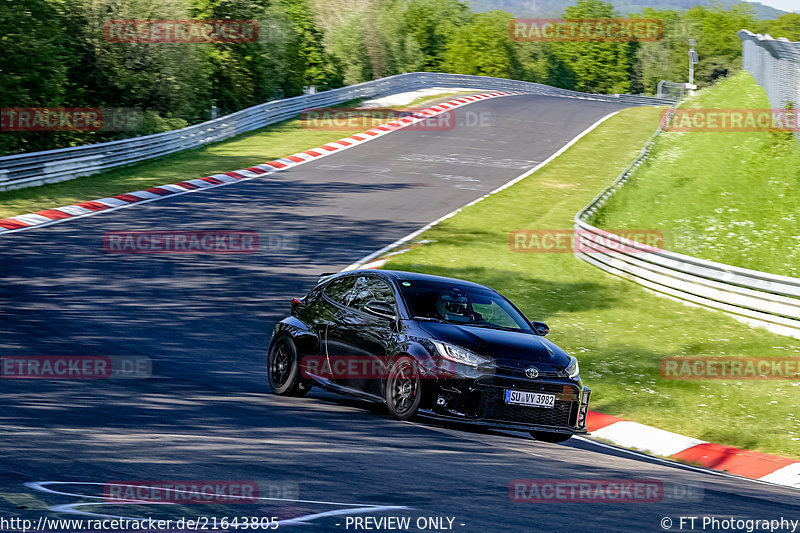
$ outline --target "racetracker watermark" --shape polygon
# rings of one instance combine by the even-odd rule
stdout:
[[[443,360],[436,362],[428,360],[430,364],[411,359],[410,366],[398,365],[397,361],[389,361],[375,357],[355,355],[333,355],[331,356],[303,356],[300,365],[302,375],[307,378],[315,376],[339,380],[362,380],[385,379],[394,372],[413,372],[423,379],[435,379],[456,370],[457,365],[454,361]]]
[[[529,503],[549,503],[556,502],[595,503],[600,502],[615,503],[702,502],[705,491],[701,485],[667,482],[651,479],[597,479],[593,480],[579,479],[574,480],[550,479],[534,479],[530,480],[514,480],[509,485],[509,496],[512,502]]]
[[[661,113],[661,128],[666,131],[673,132],[800,132],[800,114],[795,110],[777,108],[773,109],[713,109],[691,108],[680,108],[673,110],[666,110]]]
[[[514,480],[509,485],[509,496],[512,502],[534,503],[575,502],[587,503],[594,502],[623,502],[650,503],[661,502],[664,497],[664,485],[658,480],[625,480],[621,479],[603,480],[592,480],[580,479],[572,480],[550,479],[534,479],[532,480]]]
[[[115,231],[106,233],[104,237],[104,250],[110,254],[250,254],[262,251],[297,251],[299,237],[295,234],[270,234],[264,235],[254,231],[236,231],[198,230],[196,231]]]
[[[450,110],[438,112],[422,109],[407,109],[399,110],[387,108],[321,108],[301,111],[300,117],[301,124],[304,129],[314,131],[340,131],[365,130],[382,126],[403,126],[403,130],[436,131],[448,131],[457,126],[464,127],[491,127],[493,123],[493,113],[486,111],[477,112],[466,109]]]
[[[184,20],[164,19],[156,20],[134,19],[113,19],[105,22],[103,32],[106,41],[114,43],[251,43],[259,40],[259,23],[254,20]]]
[[[0,356],[0,366],[2,370],[2,379],[35,379],[58,380],[108,379],[137,379],[148,378],[152,376],[152,360],[145,356],[115,356],[76,355],[72,356]]]
[[[785,357],[767,358],[745,357],[684,357],[677,356],[660,359],[660,371],[662,378],[670,380],[786,380],[800,380],[800,357]]]
[[[784,531],[794,533],[800,530],[800,520],[781,517],[777,519],[745,519],[733,517],[705,516],[679,516],[674,519],[670,517],[663,517],[660,521],[661,528],[665,530],[686,531],[711,531],[716,532],[727,531],[752,533],[764,531],[772,533]]]
[[[525,253],[599,253],[618,252],[631,254],[636,253],[650,253],[664,247],[664,235],[660,230],[650,229],[614,229],[594,231],[571,229],[512,230],[509,235],[509,246],[512,252]]]
[[[105,483],[103,487],[103,495],[107,502],[128,502],[133,501],[183,503],[199,503],[249,504],[256,503],[261,498],[295,499],[299,497],[299,488],[297,482],[275,482],[261,483],[250,480],[154,480],[150,481],[117,481]]]
[[[663,22],[659,19],[592,18],[520,18],[512,20],[509,24],[509,33],[512,40],[526,42],[646,42],[657,41],[663,38],[664,32]]]
[[[38,108],[14,107],[0,109],[0,132],[24,132],[67,131],[137,131],[142,128],[143,120],[143,115],[141,110],[134,108],[76,108],[56,107]]]

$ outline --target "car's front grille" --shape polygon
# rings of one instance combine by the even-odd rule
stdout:
[[[556,400],[554,408],[546,408],[505,404],[502,389],[491,387],[483,390],[478,417],[484,419],[545,426],[566,427],[570,425],[570,415],[572,407],[576,402]],[[562,386],[558,385],[559,390],[555,392],[559,392]]]

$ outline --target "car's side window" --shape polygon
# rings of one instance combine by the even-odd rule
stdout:
[[[349,301],[351,298],[351,291],[355,284],[357,278],[353,276],[349,276],[334,280],[326,286],[324,290],[327,297],[342,305],[348,305]]]
[[[359,310],[363,310],[365,305],[371,301],[379,301],[388,303],[394,306],[396,302],[394,292],[388,283],[374,276],[361,276],[357,280],[352,292],[353,293],[349,305]]]

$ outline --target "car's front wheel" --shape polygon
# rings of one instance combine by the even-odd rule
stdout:
[[[299,365],[297,349],[291,338],[287,336],[281,336],[272,343],[268,356],[267,373],[269,385],[276,394],[288,396],[303,396],[312,388],[301,379]]]
[[[570,439],[572,435],[568,434],[557,433],[537,431],[531,431],[530,433],[536,440],[545,442],[554,443],[561,443],[566,441]]]
[[[388,409],[391,416],[399,420],[406,420],[412,417],[417,411],[421,401],[422,393],[421,380],[416,361],[409,357],[405,356],[397,359],[392,365],[386,380],[385,397]]]

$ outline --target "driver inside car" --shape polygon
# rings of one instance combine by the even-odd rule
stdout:
[[[436,307],[438,312],[441,317],[448,321],[457,322],[479,322],[483,321],[483,317],[479,313],[472,311],[467,298],[463,296],[443,294],[439,298]]]

